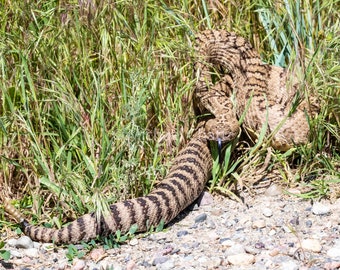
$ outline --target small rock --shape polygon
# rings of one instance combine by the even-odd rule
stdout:
[[[81,270],[85,269],[85,267],[86,265],[84,260],[82,260],[76,259],[78,260],[74,260],[73,264],[72,269],[77,270]]]
[[[208,260],[208,258],[204,256],[200,257],[199,257],[197,261],[201,264],[203,264],[207,262]]]
[[[333,262],[329,262],[325,263],[323,270],[324,269],[331,270],[340,269],[340,262],[335,261]]]
[[[269,188],[268,187],[264,194],[267,196],[277,196],[281,194],[282,194],[282,190],[280,186],[276,184],[271,185]]]
[[[270,250],[268,254],[272,257],[273,257],[277,256],[280,252],[279,249],[275,248],[271,250]]]
[[[201,196],[199,197],[198,201],[198,205],[201,206],[209,205],[213,204],[214,200],[213,196],[208,192],[204,191],[206,192],[203,192]]]
[[[174,251],[174,247],[170,245],[168,245],[166,246],[159,251],[158,254],[163,256],[166,255],[170,254]]]
[[[313,204],[312,210],[313,214],[318,215],[325,215],[329,213],[330,211],[330,207],[324,204],[317,202]]]
[[[301,248],[305,249],[306,250],[319,253],[321,251],[322,247],[320,241],[319,241],[316,239],[304,239],[301,244]]]
[[[330,258],[334,258],[339,257],[340,259],[340,247],[332,247],[334,248],[330,248],[327,252],[327,256],[332,257]]]
[[[17,239],[12,238],[10,239],[9,239],[6,241],[7,245],[11,247],[15,247],[17,242]]]
[[[205,265],[204,266],[208,269],[218,269],[218,268],[222,263],[222,259],[218,257],[211,257],[213,258],[209,258],[209,259]]]
[[[311,228],[313,224],[314,223],[310,220],[307,220],[305,223],[305,224],[307,228]]]
[[[152,265],[157,266],[155,265],[166,263],[164,262],[168,261],[169,258],[165,256],[157,256],[159,257],[155,257],[152,263]]]
[[[207,226],[206,227],[210,229],[215,229],[216,227],[215,223],[211,220],[208,220],[207,222]]]
[[[245,249],[243,245],[239,244],[236,244],[232,246],[227,250],[226,249],[225,253],[227,256],[241,254],[241,253],[245,253]]]
[[[29,248],[33,248],[34,245],[32,240],[28,237],[27,236],[23,236],[21,237],[16,241],[15,246],[15,247],[20,248],[27,249]]]
[[[39,250],[35,248],[27,248],[29,249],[25,249],[23,252],[25,255],[31,258],[35,258],[39,257]]]
[[[212,209],[210,213],[212,214],[210,215],[217,216],[221,216],[222,215],[224,211],[221,209]]]
[[[130,240],[129,244],[130,246],[134,246],[138,244],[138,239],[136,238],[134,238]]]
[[[275,229],[271,229],[268,234],[270,236],[272,236],[276,234],[276,230]]]
[[[58,265],[56,267],[57,270],[62,270],[67,269],[67,264],[69,264],[65,261],[61,262],[58,262]]]
[[[255,256],[251,254],[244,253],[240,253],[240,254],[231,255],[227,257],[228,262],[233,265],[249,265],[254,263],[255,261]]]
[[[291,260],[287,261],[283,261],[281,265],[280,269],[285,270],[298,270],[299,268],[299,267],[295,261]]]
[[[213,241],[220,239],[220,235],[216,233],[216,230],[210,230],[212,231],[208,231],[206,234],[207,240],[208,238],[210,242]]]
[[[11,258],[22,258],[23,254],[20,252],[16,250],[11,250],[10,252]]]
[[[235,245],[235,242],[233,241],[229,238],[223,238],[219,240],[219,243],[223,246],[231,247],[231,246]]]
[[[289,223],[294,226],[300,225],[299,224],[299,217],[297,217],[299,216],[295,217],[292,219],[291,219]]]
[[[207,214],[205,213],[203,213],[199,215],[195,218],[195,223],[200,223],[206,220],[207,218]]]
[[[284,232],[288,233],[292,233],[292,228],[285,225],[283,225],[282,228],[284,231]]]
[[[260,229],[265,227],[266,225],[266,224],[265,220],[261,219],[253,221],[252,226],[253,229]]]
[[[271,217],[273,214],[272,210],[269,208],[265,208],[262,210],[262,214],[266,217]]]
[[[133,270],[137,269],[137,266],[135,262],[131,260],[127,263],[126,268],[126,270]]]
[[[181,237],[187,235],[188,235],[188,231],[186,230],[182,230],[177,232],[177,237]]]
[[[289,242],[287,243],[288,247],[294,247],[295,245],[295,243],[293,242]]]
[[[105,255],[105,250],[102,248],[96,248],[92,250],[89,255],[91,259],[97,262]]]
[[[251,246],[246,246],[245,249],[246,253],[252,254],[255,255],[259,253],[260,251],[258,249]]]
[[[161,264],[159,264],[157,265],[157,269],[162,270],[169,270],[174,269],[175,266],[173,261],[171,260],[169,260]]]
[[[260,249],[265,249],[265,244],[262,242],[258,242],[256,243],[255,244],[255,248]]]

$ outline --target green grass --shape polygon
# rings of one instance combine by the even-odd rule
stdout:
[[[57,1],[18,1],[0,3],[0,103],[0,174],[1,198],[10,197],[23,212],[35,221],[59,224],[94,209],[104,209],[108,203],[145,194],[165,175],[174,156],[190,137],[196,123],[192,106],[192,95],[194,83],[192,63],[194,34],[206,28],[221,28],[239,33],[251,41],[265,62],[290,67],[300,65],[305,90],[317,96],[321,106],[320,114],[311,121],[312,131],[310,144],[287,153],[271,152],[268,165],[264,172],[277,171],[286,186],[299,181],[309,186],[307,197],[329,196],[329,186],[339,185],[340,68],[339,60],[340,40],[340,0],[313,1],[244,1],[240,4],[230,1],[108,1],[103,1],[97,6],[79,6],[78,1],[63,2]],[[254,146],[247,146],[242,140],[236,145],[244,148],[227,155],[223,168],[215,167],[210,187],[212,191],[227,192],[231,181],[244,181],[262,166],[268,152],[264,141]],[[5,218],[1,211],[1,221]]]

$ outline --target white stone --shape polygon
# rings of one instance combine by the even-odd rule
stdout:
[[[39,250],[35,248],[30,248],[23,250],[23,254],[24,254],[28,257],[32,258],[36,258],[39,257]]]
[[[129,245],[134,246],[138,244],[138,239],[134,238],[130,240]]]
[[[265,195],[268,196],[273,196],[271,197],[277,196],[281,194],[282,194],[282,190],[281,187],[276,184],[271,185],[265,192]]]
[[[33,248],[34,244],[32,240],[28,237],[27,236],[23,236],[19,238],[16,242],[15,246],[18,248],[28,249],[29,248]]]
[[[329,213],[330,211],[330,207],[327,205],[317,202],[313,204],[312,210],[313,214],[318,215],[324,215]]]
[[[285,270],[298,270],[299,268],[298,264],[296,262],[292,261],[284,261],[286,262],[282,262],[281,267],[280,269]]]
[[[321,252],[322,248],[322,246],[319,240],[315,239],[304,239],[301,244],[301,248],[302,248],[308,251],[317,252],[317,253]]]
[[[253,229],[260,229],[265,227],[266,225],[266,224],[265,220],[261,219],[253,221],[252,226]]]
[[[339,257],[340,259],[340,246],[339,248],[337,247],[332,247],[334,248],[330,248],[327,252],[327,256],[332,257],[330,258],[334,258]]]
[[[254,263],[255,261],[255,256],[251,254],[244,253],[240,253],[240,254],[231,255],[227,257],[228,262],[233,265],[249,265]]]
[[[273,213],[271,209],[266,207],[266,209],[265,207],[262,211],[262,214],[266,217],[270,217],[274,214]]]

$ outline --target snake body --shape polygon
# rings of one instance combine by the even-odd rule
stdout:
[[[229,141],[236,137],[239,132],[239,125],[238,118],[246,111],[243,126],[255,136],[265,123],[268,134],[272,134],[272,146],[278,149],[285,150],[296,144],[306,143],[309,131],[308,124],[305,116],[306,106],[303,102],[296,106],[295,111],[291,111],[291,105],[297,90],[297,86],[287,87],[287,71],[279,67],[263,64],[258,54],[245,39],[235,34],[224,31],[207,30],[199,34],[196,39],[196,50],[195,73],[197,77],[197,82],[195,92],[195,102],[198,114],[210,113],[211,117],[200,122],[192,138],[176,157],[168,174],[154,189],[149,195],[112,204],[109,208],[109,213],[99,215],[92,213],[84,215],[60,229],[48,228],[30,225],[10,203],[5,205],[6,210],[20,221],[23,228],[24,233],[35,241],[60,243],[77,243],[114,233],[118,230],[124,233],[128,231],[132,225],[136,224],[139,231],[146,231],[149,227],[158,225],[162,219],[166,224],[172,220],[201,194],[212,170],[212,159],[208,144],[209,140]],[[219,73],[219,77],[214,82],[211,72],[215,68]],[[233,95],[235,102],[231,101]]]

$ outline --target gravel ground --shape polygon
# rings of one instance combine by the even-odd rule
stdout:
[[[67,248],[51,248],[51,244],[32,243],[26,236],[18,240],[8,238],[6,248],[11,251],[11,259],[5,263],[1,261],[0,268],[7,269],[79,269],[177,269],[282,269],[286,270],[301,269],[340,269],[340,198],[332,203],[328,201],[314,202],[283,194],[278,186],[273,185],[260,195],[252,197],[246,195],[243,203],[205,193],[199,207],[195,204],[190,210],[183,213],[163,232],[151,234],[145,237],[140,236],[133,239],[119,248],[105,250],[99,245],[80,259],[75,259],[71,262],[66,258]],[[82,245],[75,246],[81,251]],[[290,190],[295,193],[299,190]]]

